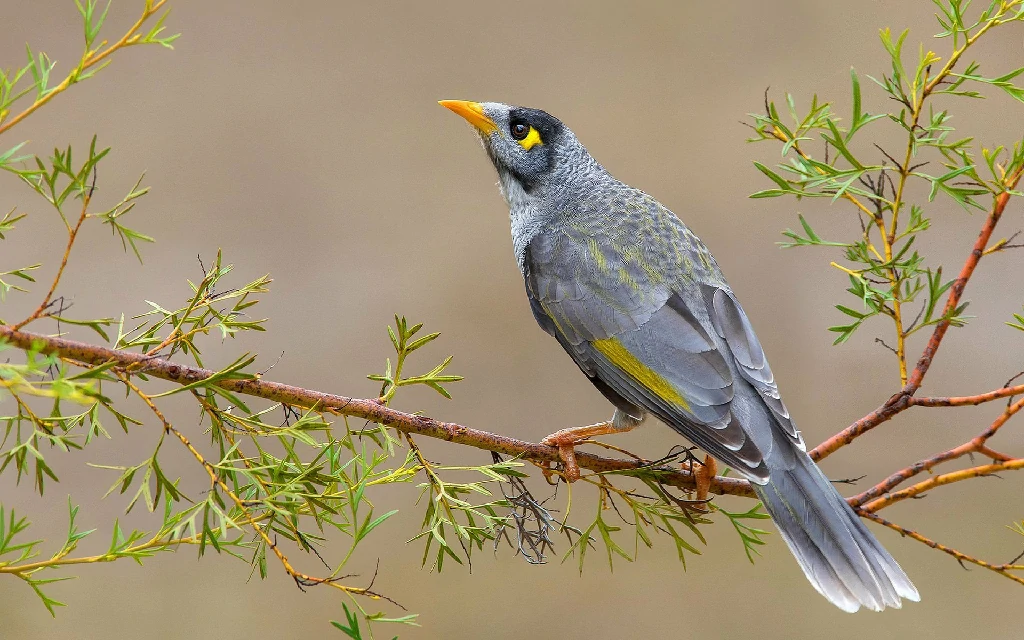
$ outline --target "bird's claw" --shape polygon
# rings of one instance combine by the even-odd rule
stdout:
[[[712,480],[717,474],[717,463],[712,457],[708,455],[702,464],[697,464],[695,469],[691,462],[691,469],[695,479],[696,485],[696,496],[697,501],[707,501]]]
[[[580,478],[580,469],[576,460],[574,447],[580,441],[567,433],[557,432],[544,438],[541,443],[545,445],[557,447],[563,468],[561,474],[564,479],[571,484]],[[554,472],[549,461],[540,466],[549,484],[557,484],[557,479],[553,480]]]
[[[574,449],[575,446],[593,437],[630,429],[640,422],[623,427],[616,428],[611,420],[590,425],[569,428],[558,431],[544,438],[541,443],[548,446],[557,447],[563,467],[562,475],[568,483],[574,482],[580,478],[580,468],[577,462]],[[548,463],[545,475],[550,484],[552,472]]]

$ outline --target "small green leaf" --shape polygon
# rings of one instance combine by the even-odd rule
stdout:
[[[794,191],[792,185],[780,176],[759,162],[754,162],[755,167],[779,186],[782,191],[786,193],[790,193]]]
[[[340,630],[348,637],[353,640],[362,640],[362,636],[359,625],[358,616],[353,612],[348,609],[347,605],[342,603],[345,617],[345,622],[331,621],[331,625]]]

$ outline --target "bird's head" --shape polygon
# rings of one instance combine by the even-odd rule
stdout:
[[[544,111],[492,102],[481,103],[455,100],[444,100],[438,103],[460,115],[476,128],[484,147],[497,170],[507,197],[509,189],[517,186],[528,194],[540,188],[565,182],[579,171],[598,167],[570,130],[557,119]]]

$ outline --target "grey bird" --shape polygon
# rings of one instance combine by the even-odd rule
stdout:
[[[709,250],[676,215],[647,194],[615,179],[592,157],[568,127],[544,111],[502,104],[447,100],[439,103],[467,119],[476,129],[498,175],[500,191],[509,205],[514,248],[533,314],[542,329],[555,338],[594,385],[616,407],[611,421],[557,432],[543,441],[559,447],[569,481],[579,477],[572,446],[586,437],[633,429],[650,413],[749,481],[813,587],[841,610],[900,608],[902,599],[919,600],[915,586],[807,454],[805,444],[781,398],[763,349],[746,315]]]

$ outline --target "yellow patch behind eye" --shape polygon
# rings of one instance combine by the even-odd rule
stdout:
[[[531,126],[529,132],[526,137],[518,142],[525,150],[529,150],[536,145],[543,144],[540,134],[535,128]]]
[[[615,366],[622,370],[657,397],[663,400],[689,411],[689,405],[677,390],[662,376],[644,364],[631,353],[627,349],[617,338],[608,338],[594,341],[593,346],[601,353]]]

